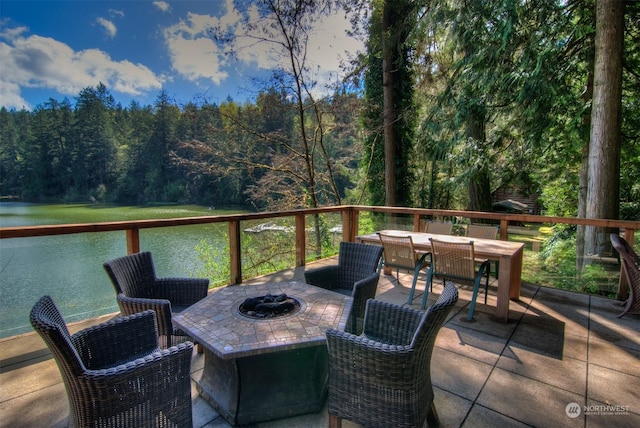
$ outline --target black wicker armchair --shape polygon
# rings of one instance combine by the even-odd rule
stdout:
[[[151,252],[142,252],[132,254],[104,263],[104,267],[117,293],[117,299],[122,315],[129,315],[150,309],[156,311],[157,329],[161,346],[167,348],[175,344],[191,339],[187,334],[178,329],[174,329],[172,322],[172,314],[178,313],[187,307],[207,296],[209,283],[209,279],[189,278],[157,278]]]
[[[436,337],[439,330],[458,298],[457,288],[452,282],[448,282],[436,303],[425,311],[421,311],[375,300],[369,300],[366,309],[363,334],[358,336],[332,329],[327,330],[327,339],[329,359],[328,408],[330,427],[340,427],[342,418],[369,427],[422,427],[426,418],[432,423],[437,421],[431,377],[430,363]]]
[[[352,296],[353,302],[348,323],[345,330],[356,335],[361,333],[365,307],[368,299],[375,297],[379,276],[378,268],[382,254],[382,247],[373,245],[349,242],[340,242],[338,265],[327,266],[311,270],[305,272],[305,280],[309,284],[344,294]]]
[[[59,368],[65,385],[70,407],[69,422],[70,427],[192,427],[192,410],[190,376],[190,368],[193,346],[189,341],[166,350],[159,350],[158,345],[154,313],[147,311],[127,317],[121,317],[70,335],[63,318],[50,296],[43,296],[32,308],[30,316],[31,324],[48,346]]]

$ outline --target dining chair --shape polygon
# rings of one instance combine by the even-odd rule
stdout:
[[[333,329],[326,330],[329,365],[327,406],[330,427],[341,427],[342,418],[370,428],[403,427],[423,427],[426,419],[430,426],[436,426],[438,422],[431,376],[431,359],[437,334],[458,300],[458,292],[454,282],[447,282],[437,301],[425,311],[418,310],[372,299],[367,302],[363,334],[358,336]]]
[[[483,225],[469,224],[466,229],[465,236],[473,238],[490,239],[497,239],[499,230],[497,226]]]
[[[476,271],[474,245],[473,241],[465,242],[448,242],[430,238],[431,246],[431,264],[428,272],[426,285],[431,286],[434,276],[438,276],[442,277],[445,284],[447,280],[453,279],[473,282],[473,292],[469,311],[467,317],[467,321],[472,321],[477,297],[484,272],[489,264],[488,260],[483,261]],[[485,288],[485,298],[484,303],[487,304],[488,282],[488,277],[486,277]],[[427,301],[425,292],[422,301],[421,308],[424,309]]]
[[[499,229],[497,226],[483,225],[479,225],[469,224],[466,229],[465,236],[470,238],[489,239],[494,239],[494,240],[498,238]],[[499,262],[495,260],[495,276],[497,280],[499,271]],[[488,278],[490,275],[490,265],[488,265],[485,273]],[[486,259],[476,259],[476,263],[482,263]]]
[[[396,268],[396,278],[399,284],[399,269],[408,270],[413,272],[412,282],[409,299],[409,305],[412,302],[419,273],[423,269],[429,266],[430,262],[428,252],[424,253],[418,253],[414,248],[413,241],[410,235],[404,236],[379,232],[378,234],[383,250],[382,262],[380,268],[385,267]],[[428,288],[425,286],[425,295],[428,295]]]
[[[309,284],[351,296],[353,300],[352,307],[346,327],[346,331],[356,334],[361,334],[365,309],[367,299],[375,297],[379,278],[379,268],[382,252],[382,248],[376,245],[372,245],[342,241],[339,247],[338,264],[311,269],[305,272],[305,282]]]
[[[427,233],[445,235],[451,235],[453,228],[453,223],[449,222],[427,221],[425,231]]]
[[[187,340],[194,341],[187,334],[178,329],[174,329],[172,321],[172,315],[181,311],[207,296],[208,292],[209,280],[200,278],[180,278],[176,277],[164,278],[157,277],[151,252],[141,252],[127,255],[104,263],[103,266],[109,277],[116,291],[118,304],[123,315],[129,315],[149,309],[156,311],[157,328],[161,343],[167,348],[176,343]]]
[[[613,246],[620,255],[622,267],[629,286],[629,294],[624,303],[625,307],[618,317],[619,318],[627,314],[640,314],[640,258],[633,248],[625,239],[614,233],[609,235]]]
[[[46,295],[36,302],[30,313],[30,323],[45,342],[57,364],[63,380],[69,402],[69,427],[138,427],[161,428],[165,427],[192,428],[192,408],[190,372],[193,344],[187,341],[164,351],[159,349],[154,311],[150,310],[112,320],[80,331],[71,335],[63,318],[51,297]]]

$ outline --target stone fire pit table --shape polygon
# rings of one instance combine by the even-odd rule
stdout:
[[[228,286],[212,291],[210,295],[173,317],[175,325],[189,334],[204,347],[205,359],[203,374],[197,384],[198,390],[231,425],[243,425],[301,414],[319,412],[323,409],[327,388],[328,362],[325,331],[329,328],[345,329],[353,298],[300,282],[287,282]],[[240,312],[239,306],[248,298],[283,293],[301,303],[298,312],[272,318],[253,319]]]

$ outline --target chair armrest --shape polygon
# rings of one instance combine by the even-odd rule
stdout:
[[[157,332],[160,335],[169,335],[173,333],[172,320],[171,302],[167,299],[134,298],[125,296],[124,294],[118,294],[117,300],[123,316],[130,315],[147,310],[151,310],[155,311],[156,318]]]
[[[155,315],[153,311],[149,310],[139,313],[114,319],[102,324],[82,330],[71,336],[71,340],[86,368],[91,369],[98,369],[112,367],[135,359],[158,350],[158,342]]]
[[[305,282],[312,285],[331,290],[334,289],[337,282],[338,274],[339,270],[339,266],[335,265],[326,266],[307,271],[305,271]]]
[[[331,328],[326,330],[327,344],[331,354],[338,355],[356,355],[353,353],[357,353],[374,352],[392,353],[399,352],[407,352],[411,350],[410,345],[404,345],[388,344],[379,342],[362,335],[357,335]]]
[[[355,298],[357,294],[358,294],[364,297],[364,301],[375,297],[375,292],[376,292],[380,274],[376,271],[368,276],[354,283],[353,288],[353,297]]]
[[[89,370],[77,379],[88,399],[109,410],[110,413],[122,413],[142,403],[147,403],[158,396],[175,397],[175,409],[188,408],[191,402],[190,368],[193,351],[193,344],[188,341],[167,349],[155,352],[127,363],[110,368],[106,368],[98,370]]]
[[[384,302],[377,300],[368,300],[366,309],[363,334],[370,339],[384,343],[402,345],[409,345],[412,341],[414,334],[418,328],[425,312]]]
[[[157,370],[159,379],[165,378],[171,371],[170,367],[180,370],[186,368],[186,376],[190,377],[190,367],[194,344],[188,340],[166,349],[157,350],[131,361],[121,364],[115,366],[92,370],[87,370],[87,376],[108,377],[115,379],[120,376],[138,372],[137,377],[141,377],[140,374],[147,372],[154,375]],[[164,365],[164,368],[160,368]]]
[[[152,288],[155,299],[156,298],[169,300],[175,306],[190,306],[208,295],[209,279],[193,278],[161,278],[156,280]]]
[[[367,300],[375,298],[375,296],[379,279],[379,272],[375,272],[367,277],[356,282],[352,286],[352,294],[353,302],[350,314],[349,324],[346,330],[351,333],[358,334],[362,333],[366,308]]]

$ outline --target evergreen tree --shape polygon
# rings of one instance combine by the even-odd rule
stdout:
[[[369,26],[369,38],[367,44],[367,69],[364,76],[366,108],[364,115],[365,128],[369,131],[365,145],[368,156],[364,157],[364,167],[368,169],[367,184],[371,197],[371,203],[375,205],[389,205],[412,206],[411,190],[414,179],[412,168],[412,158],[416,112],[413,95],[413,75],[410,56],[412,49],[410,33],[415,24],[418,3],[411,1],[385,1],[374,2],[374,7]]]
[[[150,137],[145,143],[143,150],[143,157],[147,164],[144,179],[144,188],[145,200],[153,202],[160,201],[166,201],[177,202],[182,196],[184,192],[184,181],[178,175],[170,159],[170,152],[177,148],[178,138],[176,132],[177,125],[180,117],[180,111],[176,105],[171,102],[167,93],[163,89],[158,96],[155,104],[153,126]]]
[[[0,195],[15,197],[20,195],[22,189],[20,181],[21,171],[21,162],[22,154],[20,148],[19,132],[14,119],[14,114],[10,113],[4,106],[0,110]]]
[[[100,83],[94,88],[89,87],[82,90],[77,98],[75,108],[75,124],[71,147],[69,148],[72,159],[72,175],[74,185],[69,200],[98,200],[103,198],[105,192],[113,182],[113,163],[116,151],[113,129],[113,118],[114,100],[104,84]]]

